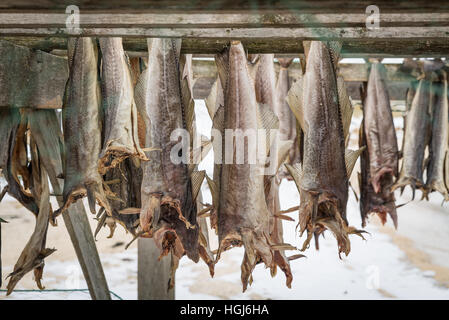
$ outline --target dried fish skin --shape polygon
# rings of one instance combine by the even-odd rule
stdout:
[[[428,194],[434,191],[436,191],[443,195],[445,201],[449,201],[449,195],[447,187],[445,183],[445,160],[448,147],[448,137],[449,131],[448,124],[448,94],[447,73],[444,71],[441,72],[442,81],[435,84],[436,96],[432,110],[431,139],[429,145],[429,156],[427,168],[427,176],[426,183],[424,187],[423,198],[428,198]]]
[[[100,153],[99,168],[100,174],[104,174],[108,169],[113,167],[128,157],[136,157],[145,160],[146,156],[140,148],[138,140],[137,129],[137,112],[136,105],[134,101],[134,90],[130,71],[127,58],[124,51],[121,38],[111,37],[107,38],[100,38],[99,42],[102,58],[101,86],[102,96],[102,107],[104,116],[103,125],[104,136],[103,147]]]
[[[30,192],[25,190],[29,188],[31,173],[28,168],[28,163],[23,163],[17,158],[26,153],[26,139],[27,117],[15,108],[3,108],[0,119],[0,135],[6,142],[3,146],[1,152],[1,167],[4,177],[7,182],[6,191],[37,217],[39,210],[38,205]],[[24,186],[20,182],[19,175],[21,175]]]
[[[33,173],[32,178],[32,186],[31,190],[34,198],[39,204],[39,212],[36,219],[36,225],[34,231],[22,252],[16,264],[12,273],[8,275],[9,281],[7,287],[7,295],[10,295],[21,278],[30,271],[34,270],[35,280],[40,290],[44,289],[41,283],[44,265],[44,259],[55,251],[55,249],[46,248],[46,242],[47,232],[52,210],[50,205],[48,179],[47,174],[42,164],[39,160],[37,146],[32,139],[31,145]]]
[[[173,162],[171,158],[171,150],[178,142],[171,141],[170,136],[174,130],[187,128],[186,118],[187,110],[181,94],[180,55],[180,42],[172,39],[148,39],[149,60],[147,69],[148,74],[145,95],[145,109],[143,116],[146,127],[145,147],[154,149],[146,154],[150,161],[142,163],[143,173],[143,180],[141,189],[142,207],[140,214],[140,225],[142,230],[154,238],[157,246],[161,249],[162,256],[171,252],[178,259],[185,254],[196,263],[199,259],[198,246],[198,235],[199,231],[196,214],[198,209],[192,195],[192,187],[187,164],[182,162],[178,164]]]
[[[297,136],[297,124],[296,119],[286,100],[290,87],[289,74],[288,69],[295,58],[278,58],[280,66],[276,88],[276,97],[279,110],[277,114],[280,124],[280,140],[290,140],[294,141],[286,163],[293,164],[301,161],[300,150],[300,137]]]
[[[281,115],[281,103],[287,103],[278,99],[274,66],[274,54],[260,54],[257,59],[255,77],[255,84],[256,100],[258,104],[268,107],[279,119]],[[272,243],[284,243],[283,238],[283,228],[281,219],[276,217],[280,209],[279,189],[280,179],[279,181],[280,172],[277,172],[273,177],[265,177],[265,197],[268,209],[270,213],[270,225],[269,232]],[[276,263],[271,265],[271,275],[275,277],[278,265],[283,270],[286,275],[288,287],[293,279],[289,262],[283,250],[274,250],[274,256]],[[279,138],[281,141],[288,140],[289,137],[282,133],[283,128],[280,123],[280,130]],[[288,111],[292,114],[296,130],[296,121],[290,109],[287,104]],[[286,87],[284,100],[288,91],[288,77]],[[288,119],[289,123],[284,123],[284,125],[289,125],[292,119]],[[283,159],[287,156],[282,155]]]
[[[371,182],[376,193],[380,192],[380,181],[383,176],[389,174],[397,177],[398,169],[398,150],[396,134],[394,127],[393,118],[389,101],[388,91],[382,77],[382,73],[386,72],[382,64],[378,63],[374,63],[371,67],[370,77],[368,83],[366,99],[363,107],[364,117],[364,127],[369,155],[370,161],[370,170]]]
[[[394,194],[391,190],[394,180],[398,173],[398,148],[396,134],[387,89],[383,79],[385,68],[378,62],[374,62],[371,66],[370,74],[364,101],[363,114],[363,122],[360,129],[359,142],[360,147],[366,145],[367,149],[362,152],[361,161],[360,190],[361,189],[360,207],[362,219],[362,226],[365,227],[367,218],[370,213],[376,213],[385,225],[387,218],[388,213],[397,229],[398,220]]]
[[[336,66],[338,59],[338,45],[332,42],[326,43],[318,41],[311,41],[303,82],[293,86],[289,93],[289,104],[299,123],[304,133],[303,148],[303,159],[302,164],[286,165],[300,192],[299,227],[300,236],[307,230],[307,238],[303,244],[302,251],[307,249],[314,234],[319,234],[328,229],[333,233],[337,240],[339,253],[349,254],[350,250],[349,234],[361,235],[362,231],[349,227],[346,215],[346,208],[348,197],[349,177],[360,151],[345,151],[345,140],[349,130],[349,126],[352,109],[343,81],[336,76]]]
[[[362,227],[365,227],[370,213],[376,213],[381,220],[382,224],[385,224],[387,220],[387,214],[390,215],[396,229],[398,222],[394,193],[390,190],[393,183],[393,175],[389,174],[383,175],[379,181],[380,187],[380,191],[376,193],[371,182],[372,180],[370,176],[370,162],[369,153],[365,148],[360,157],[360,161],[361,171],[359,175],[360,197],[360,201],[359,203],[362,220]],[[359,146],[366,146],[366,138],[362,123],[359,134]]]
[[[95,215],[95,199],[110,215],[111,211],[102,186],[102,180],[98,168],[98,159],[101,147],[101,133],[100,108],[101,98],[98,73],[98,64],[97,45],[93,38],[82,37],[84,38],[72,38],[68,39],[69,73],[69,78],[67,83],[62,114],[63,122],[64,146],[64,183],[63,196],[64,204],[54,213],[54,217],[64,212],[70,204],[87,195],[89,202],[90,211]]]
[[[423,189],[424,185],[423,178],[425,150],[429,143],[431,132],[431,109],[434,99],[434,88],[432,82],[432,78],[433,74],[426,74],[425,78],[421,79],[418,84],[412,103],[411,107],[407,114],[406,121],[406,131],[404,135],[403,156],[402,165],[399,177],[392,187],[392,192],[398,188],[404,189],[407,184],[411,186],[413,193],[413,200],[416,188]]]
[[[273,271],[278,261],[275,257],[275,249],[270,236],[270,215],[265,198],[263,167],[263,159],[252,165],[247,159],[243,164],[236,164],[235,158],[231,164],[224,163],[215,165],[213,180],[207,178],[211,188],[214,208],[217,214],[217,228],[219,240],[219,247],[216,259],[218,261],[222,252],[234,246],[244,246],[245,250],[244,257],[241,267],[241,278],[244,292],[252,279],[251,274],[256,264],[262,262]],[[232,41],[229,47],[215,57],[221,83],[224,84],[224,106],[217,109],[213,117],[213,128],[223,133],[224,140],[224,129],[241,130],[257,130],[268,116],[276,118],[268,106],[259,106],[256,99],[255,86],[242,44],[238,41]],[[287,286],[290,286],[292,279],[287,270],[280,265],[281,269],[285,269]],[[220,154],[224,154],[226,144],[222,144]],[[248,151],[250,147],[246,140],[244,149]],[[264,130],[273,128],[264,126]]]

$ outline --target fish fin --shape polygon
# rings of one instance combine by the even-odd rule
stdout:
[[[229,75],[228,64],[229,66],[229,49],[225,48],[223,51],[215,55],[215,62],[217,67],[217,71],[219,76],[222,87],[225,88],[227,84]]]
[[[217,206],[219,202],[219,187],[214,180],[213,180],[207,175],[206,174],[206,178],[212,197],[212,202],[213,206]]]
[[[327,43],[327,47],[329,50],[330,55],[334,68],[334,70],[337,70],[338,64],[339,58],[340,60],[340,55],[342,47],[342,42],[340,41],[328,41]]]
[[[212,86],[212,87],[208,96],[205,100],[205,102],[210,118],[213,119],[218,108],[217,103],[222,106],[224,103],[223,90],[219,76],[218,75],[215,81]]]
[[[345,159],[347,175],[348,179],[350,177],[354,168],[356,162],[358,158],[361,154],[365,148],[365,145],[357,150],[353,150],[347,149],[345,152]]]
[[[134,89],[134,99],[136,107],[138,112],[142,117],[144,121],[145,122],[146,120],[144,116],[142,116],[146,114],[145,108],[146,92],[147,83],[148,79],[148,69],[145,69],[140,75]],[[145,123],[145,124],[146,126],[149,124]]]
[[[349,130],[353,113],[353,109],[347,90],[344,80],[340,75],[337,79],[338,92],[338,96],[341,113],[343,129],[344,137],[346,141],[349,134]]]
[[[197,200],[196,199],[198,195],[205,177],[205,171],[203,170],[199,171],[196,171],[192,172],[191,176],[192,188],[192,194],[193,200]]]
[[[269,105],[265,104],[259,104],[259,111],[261,128],[268,130],[273,129],[279,129],[279,119],[276,115],[271,109]]]
[[[305,64],[306,63],[310,49],[311,43],[313,41],[308,40],[310,41],[303,41],[302,43],[304,51],[305,60]],[[304,74],[306,69],[305,68],[304,67],[303,72]],[[303,66],[305,67],[305,65]]]
[[[99,220],[97,224],[97,226],[94,233],[94,237],[95,241],[97,241],[96,237],[101,229],[105,224],[105,223],[107,216],[106,212],[103,212],[103,213]]]
[[[180,62],[181,80],[181,95],[184,111],[184,115],[186,126],[186,128],[189,132],[191,136],[194,134],[193,124],[195,116],[195,110],[194,112],[195,103],[193,97],[193,86],[192,63],[192,54],[186,54],[181,56]]]
[[[293,83],[288,93],[286,100],[291,110],[295,116],[301,128],[304,130],[303,109],[303,78],[299,78],[295,83]]]
[[[302,175],[303,168],[302,170],[302,166],[300,163],[296,163],[292,165],[288,164],[284,164],[290,174],[295,182],[296,185],[299,191],[300,188],[300,184]]]
[[[293,145],[294,141],[292,140],[285,140],[279,142],[277,153],[277,160],[278,160],[276,168],[276,172],[278,171],[280,167],[286,160]]]
[[[189,174],[191,174],[196,166],[205,158],[211,149],[212,147],[212,143],[207,137],[202,135],[201,140],[201,146],[198,147],[192,150],[191,155],[191,163],[189,166]],[[190,168],[194,168],[192,169],[190,171]]]
[[[250,78],[254,80],[256,79],[256,75],[259,67],[260,66],[260,62],[261,60],[259,59],[260,55],[258,55],[254,62],[249,62],[247,63],[248,71]]]

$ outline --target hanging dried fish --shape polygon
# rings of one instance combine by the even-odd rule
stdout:
[[[407,114],[406,121],[406,130],[404,134],[403,153],[402,167],[398,179],[392,187],[392,191],[401,188],[401,193],[404,189],[409,184],[412,188],[414,200],[416,188],[423,189],[424,185],[423,178],[425,150],[430,141],[431,129],[431,115],[433,102],[435,98],[433,81],[436,75],[432,72],[427,72],[424,77],[419,82],[410,109]]]
[[[289,106],[286,100],[290,86],[288,69],[295,58],[278,58],[280,69],[276,86],[276,98],[278,101],[279,112],[277,112],[280,123],[280,140],[292,140],[293,144],[286,161],[290,164],[301,162],[300,148],[301,142],[301,134],[297,134],[298,129],[296,119]],[[286,173],[285,171],[282,175],[284,177]],[[289,174],[286,178],[290,178]]]
[[[189,57],[180,55],[181,41],[172,39],[148,39],[148,48],[149,54],[146,81],[146,85],[136,85],[136,90],[141,87],[146,88],[144,102],[145,109],[142,113],[146,127],[145,147],[154,149],[147,154],[150,161],[142,163],[143,171],[143,181],[141,189],[142,207],[140,214],[140,226],[145,236],[153,237],[163,256],[170,253],[172,257],[172,275],[169,286],[174,286],[174,273],[177,267],[179,259],[185,254],[196,263],[199,259],[199,228],[197,220],[197,209],[196,198],[205,173],[195,172],[192,166],[187,164],[189,160],[190,143],[184,143],[187,137],[183,136],[181,142],[173,141],[172,134],[178,132],[188,132],[190,138],[194,111],[190,95],[187,84],[183,81],[187,75],[185,67],[188,62]]]
[[[137,111],[134,99],[134,90],[130,71],[127,58],[123,49],[121,38],[109,37],[111,38],[100,38],[99,41],[101,51],[102,59],[101,87],[102,91],[102,106],[104,115],[103,124],[104,138],[103,147],[100,153],[99,170],[100,174],[104,174],[109,169],[114,167],[124,159],[128,157],[136,157],[145,160],[146,156],[140,148],[138,141],[137,130]]]
[[[447,75],[446,71],[441,71],[441,82],[436,83],[435,86],[436,95],[432,110],[432,116],[431,139],[429,145],[429,155],[427,169],[427,177],[426,184],[423,191],[423,198],[428,199],[428,194],[434,191],[437,191],[443,195],[445,201],[449,201],[449,194],[445,182],[445,174],[444,170],[446,154],[448,149],[448,136],[449,132],[448,111],[448,92]]]
[[[269,107],[257,104],[254,82],[250,75],[247,59],[242,44],[238,41],[232,41],[229,47],[215,57],[221,83],[224,84],[224,106],[220,106],[213,116],[213,130],[221,134],[221,139],[214,139],[214,153],[216,158],[213,179],[207,178],[212,195],[213,203],[213,211],[211,215],[211,221],[217,221],[213,226],[218,230],[219,247],[216,259],[218,261],[222,252],[234,246],[244,246],[245,252],[241,268],[241,278],[244,292],[252,279],[251,274],[256,264],[262,262],[273,271],[279,261],[274,256],[276,251],[286,250],[281,248],[271,247],[278,244],[272,242],[270,235],[270,222],[271,216],[265,200],[264,179],[264,165],[267,155],[263,149],[254,165],[248,159],[241,164],[237,163],[236,146],[231,147],[233,151],[231,164],[227,161],[217,161],[223,159],[222,155],[229,157],[229,154],[225,154],[226,147],[224,143],[225,131],[230,129],[234,132],[263,129],[267,130],[278,129],[278,120]],[[255,145],[247,141],[243,143],[248,156],[256,154]],[[281,263],[280,268],[286,272],[288,287],[292,281],[290,272]]]
[[[90,211],[95,214],[95,199],[110,215],[111,211],[102,186],[102,180],[98,170],[98,161],[101,145],[101,123],[99,113],[101,98],[98,77],[98,67],[97,46],[93,38],[82,37],[84,38],[69,38],[68,45],[69,67],[70,71],[65,93],[63,110],[64,154],[64,189],[63,194],[64,204],[54,213],[55,217],[65,211],[75,201],[87,195]]]
[[[383,224],[387,221],[387,213],[389,214],[396,228],[397,228],[397,217],[394,193],[390,190],[394,179],[398,175],[398,149],[396,136],[387,88],[382,77],[386,71],[382,64],[378,62],[374,62],[371,66],[371,70],[367,87],[366,97],[363,103],[363,123],[360,130],[359,146],[362,147],[366,145],[368,147],[362,152],[361,159],[361,169],[360,184],[361,194],[360,207],[362,219],[362,226],[365,227],[367,218],[370,213],[376,213],[380,217]]]
[[[34,198],[39,205],[39,212],[37,216],[35,229],[15,265],[12,273],[7,276],[11,278],[7,286],[7,295],[11,294],[19,280],[29,271],[34,270],[34,277],[38,287],[42,290],[44,289],[41,283],[44,265],[44,259],[57,250],[46,248],[46,241],[48,226],[52,210],[51,209],[49,195],[48,176],[39,158],[37,147],[31,136],[31,151],[32,163],[31,161],[32,170],[31,191]]]
[[[349,226],[346,216],[346,208],[348,197],[348,185],[350,175],[360,151],[345,151],[345,141],[349,133],[349,127],[352,114],[352,107],[346,92],[344,81],[336,76],[336,68],[338,60],[339,48],[338,43],[311,41],[303,82],[297,81],[289,91],[288,102],[304,133],[304,151],[302,164],[286,165],[296,184],[300,193],[299,223],[301,236],[307,229],[307,238],[303,245],[302,250],[307,249],[312,238],[315,233],[319,234],[328,229],[333,233],[337,240],[339,253],[344,252],[347,256],[350,251],[349,234],[361,235],[361,231]]]
[[[2,144],[0,155],[0,167],[7,183],[5,190],[13,197],[36,216],[39,214],[39,207],[32,195],[28,190],[30,185],[31,173],[28,167],[28,160],[26,154],[26,137],[27,119],[26,115],[22,115],[18,109],[14,108],[2,108],[0,111],[0,136],[5,143]]]
[[[279,119],[281,115],[281,103],[278,99],[275,82],[275,75],[273,59],[275,54],[259,54],[256,66],[255,83],[256,100],[259,104],[268,107]],[[272,243],[283,243],[283,231],[282,220],[277,217],[280,210],[279,187],[280,181],[279,174],[265,177],[265,197],[270,214],[270,235]],[[292,276],[289,262],[283,250],[275,250],[274,257],[276,263],[271,266],[271,275],[274,276],[277,270],[276,266],[280,266],[286,275],[287,279],[287,284],[289,287],[292,280]],[[282,133],[283,128],[279,127],[280,132],[279,137],[283,144],[289,143],[289,147],[285,147],[285,152],[281,155],[282,159],[281,162],[286,158],[293,141],[288,142],[284,141],[287,136]],[[289,119],[288,125],[292,121]]]

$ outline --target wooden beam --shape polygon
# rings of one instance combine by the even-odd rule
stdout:
[[[398,39],[394,40],[360,40],[348,40],[343,43],[342,52],[342,57],[444,57],[449,55],[449,42],[447,39],[433,40],[432,39],[422,40]],[[302,41],[297,39],[253,39],[241,41],[248,53],[280,53],[291,54],[304,53]],[[25,46],[31,49],[49,52],[55,49],[62,50],[67,50],[67,39],[63,37],[53,37],[19,36],[17,35],[12,37],[0,36],[0,39],[8,41],[21,46]],[[204,54],[215,54],[220,52],[229,44],[229,40],[223,39],[187,38],[183,39],[181,53]],[[143,52],[147,50],[146,38],[129,38],[125,37],[123,40],[124,49],[128,51]]]
[[[367,6],[373,4],[373,1],[359,0],[352,1],[334,0],[285,0],[275,1],[253,0],[175,0],[165,1],[161,4],[161,0],[135,0],[131,1],[113,0],[46,0],[42,1],[24,0],[3,0],[0,4],[0,9],[15,11],[20,10],[45,11],[63,11],[69,5],[77,5],[83,10],[97,10],[119,12],[133,12],[145,10],[162,10],[171,11],[175,10],[186,11],[215,11],[244,10],[260,11],[267,10],[300,10],[304,12],[357,12],[364,11]],[[418,0],[411,1],[401,0],[376,0],[374,3],[381,8],[382,12],[396,12],[400,13],[417,12],[440,12],[449,10],[449,5],[447,1],[439,0],[434,1]]]
[[[309,14],[297,12],[241,13],[230,12],[212,13],[114,13],[96,13],[81,11],[79,17],[79,24],[72,30],[67,24],[69,14],[63,13],[0,13],[0,36],[53,36],[57,37],[80,36],[150,37],[163,38],[222,39],[231,40],[261,39],[332,40],[353,40],[357,39],[388,40],[408,39],[413,40],[442,40],[447,39],[449,32],[448,19],[449,13],[424,13],[396,14],[384,13],[379,16],[380,28],[366,28],[367,18],[365,11],[355,14]]]
[[[17,107],[58,109],[62,107],[62,99],[68,75],[67,59],[40,51],[35,51],[25,47],[15,45],[5,41],[0,41],[0,107]],[[193,74],[197,80],[194,87],[194,98],[201,99],[207,97],[217,74],[214,60],[201,60],[193,59]],[[386,64],[387,74],[387,80],[392,82],[389,87],[391,97],[395,100],[401,100],[409,81],[413,80],[414,76],[407,73],[401,72],[401,64]],[[358,82],[367,81],[368,76],[365,64],[340,64],[340,73],[347,82]],[[289,67],[290,77],[297,78],[301,72],[299,63],[295,62]],[[355,88],[350,94],[355,99],[359,95]],[[280,70],[277,62],[274,70]],[[349,89],[355,85],[348,85]]]
[[[153,239],[143,238],[138,238],[138,300],[174,300],[175,296],[175,290],[174,289],[167,290],[170,277],[171,263],[171,258],[169,255],[164,257],[159,262],[158,258],[160,254],[160,251],[155,244]]]

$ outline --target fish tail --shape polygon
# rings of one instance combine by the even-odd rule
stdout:
[[[161,196],[159,193],[152,193],[148,198],[142,199],[142,208],[140,214],[140,224],[143,231],[148,232],[150,231],[151,226],[154,226],[158,224],[160,218]]]
[[[294,59],[295,58],[278,58],[279,63],[281,67],[286,69],[290,66]]]

